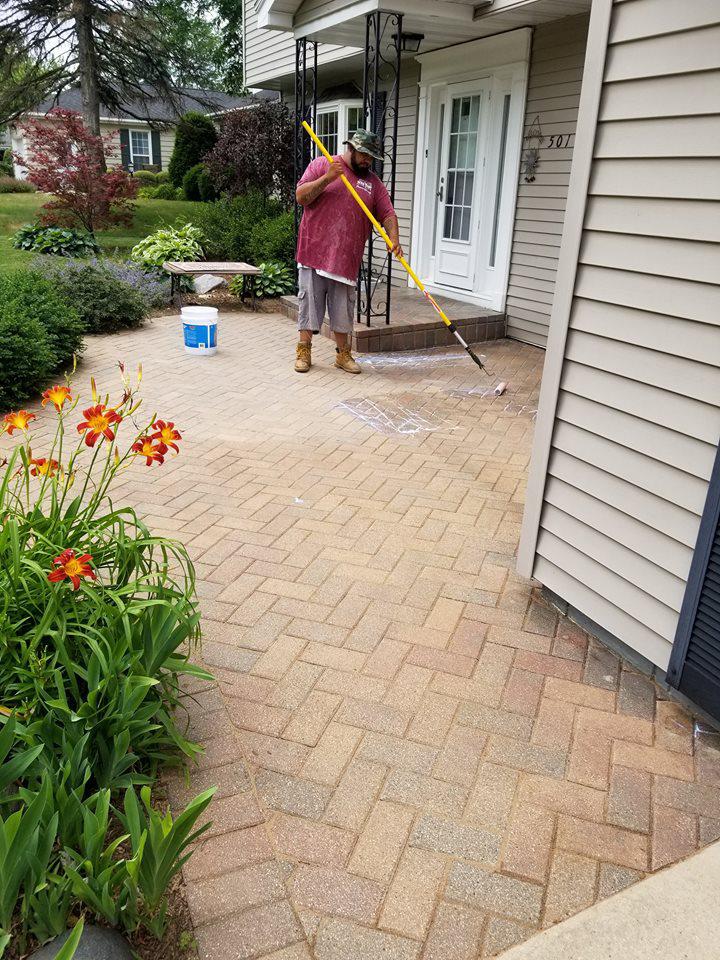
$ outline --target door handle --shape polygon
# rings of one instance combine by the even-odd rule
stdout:
[[[440,201],[441,203],[443,200],[444,190],[444,186],[445,185],[441,184],[436,194]]]

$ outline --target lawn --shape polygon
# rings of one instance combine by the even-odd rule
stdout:
[[[174,201],[139,199],[131,227],[117,227],[111,230],[98,232],[97,238],[104,251],[111,255],[116,249],[125,256],[136,243],[164,223],[173,223],[177,220],[190,221],[194,211],[201,204],[190,201]],[[39,208],[47,199],[47,194],[32,194],[0,194],[0,271],[5,272],[26,265],[34,258],[36,254],[14,249],[9,238],[23,224],[35,221]]]

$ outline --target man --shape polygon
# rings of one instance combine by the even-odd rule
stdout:
[[[336,341],[336,368],[358,375],[362,370],[352,357],[348,338],[353,329],[355,306],[355,287],[365,246],[371,227],[369,220],[339,178],[344,174],[387,232],[393,244],[393,252],[403,255],[399,240],[398,220],[385,186],[371,170],[373,159],[382,159],[381,142],[377,135],[365,130],[357,130],[349,141],[344,142],[345,152],[330,162],[322,156],[311,162],[297,185],[296,199],[304,209],[299,232],[296,258],[299,266],[299,305],[298,324],[299,334],[295,370],[303,374],[310,370],[312,336],[320,331],[327,307],[329,324]]]

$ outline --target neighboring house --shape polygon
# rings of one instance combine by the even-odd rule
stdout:
[[[101,103],[101,135],[111,134],[116,155],[125,169],[162,171],[166,170],[173,150],[178,117],[189,110],[206,114],[221,122],[223,115],[238,109],[245,109],[264,99],[277,99],[278,94],[272,91],[258,91],[251,96],[237,97],[214,91],[187,88],[183,93],[178,114],[166,100],[157,97],[147,102],[128,102],[127,109],[114,112]],[[82,112],[80,89],[70,89],[60,94],[58,98],[44,101],[27,114],[28,118],[37,119],[43,117],[55,107]],[[18,121],[11,127],[12,147],[16,155],[25,157],[31,147],[24,132],[22,121]],[[16,175],[24,178],[26,170],[16,162]]]
[[[396,199],[404,243],[421,278],[438,291],[506,312],[506,335],[548,348],[517,569],[539,580],[579,621],[720,719],[720,215],[720,3],[716,0],[504,0],[402,0],[383,7],[403,14],[402,33],[422,35],[418,54],[403,54],[397,138]],[[362,90],[364,66],[372,61],[372,45],[366,43],[366,15],[377,16],[378,0],[246,0],[246,83],[273,87],[292,98],[295,40],[318,40],[319,127],[328,144],[357,122],[357,97],[323,103],[322,91],[350,83]]]

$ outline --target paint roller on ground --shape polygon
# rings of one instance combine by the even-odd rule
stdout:
[[[463,338],[455,326],[428,291],[413,269],[403,255],[394,254],[414,283],[433,307],[449,330],[477,365],[489,375],[489,371]],[[392,251],[393,244],[384,228],[372,213],[344,174],[340,179],[368,218],[375,229],[385,242],[388,249]],[[307,121],[303,120],[302,125],[320,151],[328,161],[332,162],[332,157]],[[495,394],[499,395],[504,392],[507,385],[501,382],[495,390]]]

